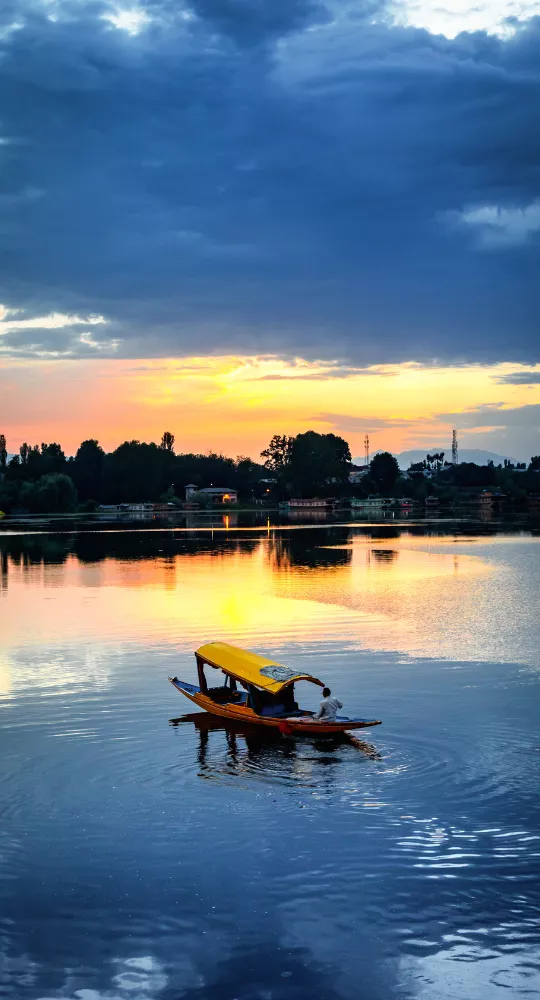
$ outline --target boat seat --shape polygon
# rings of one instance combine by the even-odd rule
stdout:
[[[207,694],[211,699],[217,703],[225,703],[232,700],[230,688],[223,686],[208,688]]]
[[[219,687],[208,688],[207,695],[215,702],[220,704],[231,703],[237,705],[244,704],[247,700],[247,696],[241,692],[233,691],[227,686],[217,686]]]

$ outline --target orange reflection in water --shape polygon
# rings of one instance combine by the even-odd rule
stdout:
[[[32,644],[41,649],[49,644],[144,644],[155,647],[170,644],[187,653],[206,640],[219,638],[274,651],[289,660],[313,642],[349,643],[353,646],[431,656],[469,656],[464,637],[479,633],[487,593],[492,593],[493,571],[485,560],[467,552],[417,542],[406,537],[377,540],[356,536],[350,545],[325,547],[314,543],[306,550],[301,532],[287,533],[253,536],[247,546],[234,539],[219,550],[132,560],[108,558],[96,563],[81,563],[73,554],[57,564],[10,565],[2,596],[4,649]],[[4,655],[4,687],[9,685],[9,665]]]

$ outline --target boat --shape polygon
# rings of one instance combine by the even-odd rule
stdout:
[[[168,677],[171,684],[191,701],[211,714],[246,724],[277,728],[284,734],[333,735],[351,730],[381,725],[381,721],[338,716],[332,721],[316,720],[311,712],[301,710],[295,702],[294,684],[302,680],[323,687],[323,682],[308,673],[294,670],[278,662],[224,642],[217,641],[204,644],[195,653],[199,685],[195,685],[174,677]],[[218,686],[209,686],[205,671],[207,667],[220,671],[224,676],[224,682]]]
[[[331,510],[338,502],[333,498],[294,498],[279,503],[278,508],[280,512],[312,510],[320,510],[324,511]]]
[[[390,506],[390,500],[380,496],[371,495],[366,498],[351,498],[350,505],[352,509],[379,510]]]

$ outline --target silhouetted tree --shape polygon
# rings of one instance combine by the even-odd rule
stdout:
[[[41,476],[55,473],[59,473],[63,471],[66,463],[65,455],[61,447],[58,443],[49,443],[51,444],[42,443],[40,453],[41,462],[39,464],[39,471]]]
[[[94,500],[102,500],[102,485],[103,465],[105,457],[105,453],[96,439],[89,439],[82,442],[78,449],[72,464],[70,471],[78,492],[81,501]]]
[[[376,487],[382,492],[387,492],[393,489],[400,475],[399,465],[395,457],[390,452],[382,452],[375,455],[370,464],[370,476]],[[427,457],[429,462],[430,456]]]
[[[264,460],[264,465],[267,470],[276,475],[279,476],[290,463],[292,446],[295,438],[285,435],[274,435],[271,440],[267,448],[261,452],[261,456]]]
[[[174,447],[175,435],[167,431],[163,433],[160,446],[161,449],[170,452],[174,452]]]
[[[7,450],[6,439],[4,434],[0,434],[0,475],[3,475],[5,472],[7,464]]]
[[[232,484],[236,488],[240,495],[249,499],[253,495],[259,495],[265,490],[261,485],[260,480],[265,476],[265,467],[252,461],[249,457],[243,456],[237,456]]]
[[[322,435],[311,430],[295,437],[290,450],[290,457],[287,472],[294,492],[309,495],[333,484],[347,482],[351,460],[350,448],[344,439],[331,433]]]
[[[50,474],[42,477],[36,482],[28,480],[22,483],[19,495],[19,504],[34,513],[62,513],[74,510],[77,503],[77,493],[73,482],[70,477],[64,474]]]
[[[113,452],[105,456],[103,468],[103,496],[109,502],[140,502],[158,500],[171,484],[172,469],[169,464],[174,462],[174,455],[163,450],[154,443],[146,443],[133,440],[122,444]]]
[[[528,467],[529,471],[540,471],[540,456],[533,456]]]

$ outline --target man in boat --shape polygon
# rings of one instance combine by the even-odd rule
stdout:
[[[319,711],[313,717],[316,721],[333,722],[336,720],[337,711],[343,707],[342,703],[336,698],[331,696],[331,691],[327,686],[323,690],[323,699],[321,702]]]

